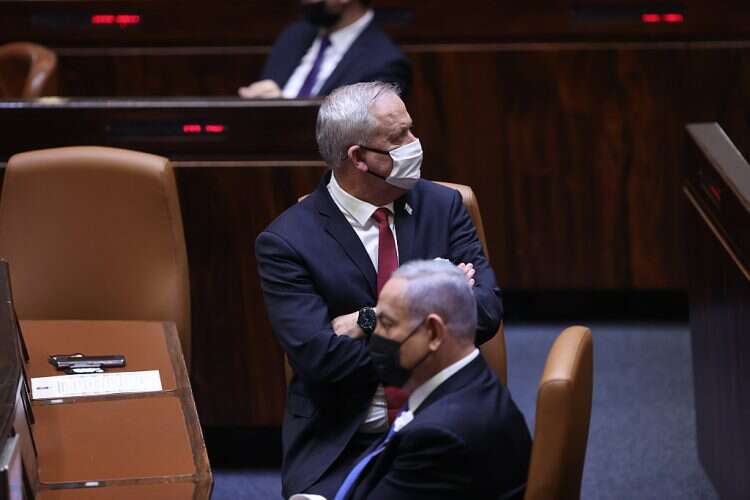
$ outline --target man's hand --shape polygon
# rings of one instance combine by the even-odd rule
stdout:
[[[252,83],[248,86],[239,88],[238,91],[239,96],[245,98],[278,98],[282,97],[281,90],[274,80],[266,79]]]
[[[475,286],[474,274],[475,276],[476,271],[472,263],[464,264],[466,263],[460,263],[457,267],[463,271],[471,287]]]
[[[359,311],[354,311],[356,312],[336,317],[331,321],[331,325],[336,335],[345,335],[354,338],[360,338],[365,336],[364,331],[358,326],[357,322]]]

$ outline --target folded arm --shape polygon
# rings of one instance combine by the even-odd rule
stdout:
[[[266,231],[259,235],[256,241],[256,257],[264,299],[271,324],[296,374],[308,384],[321,385],[343,382],[370,386],[377,378],[372,368],[366,343],[361,339],[354,339],[344,335],[336,335],[332,329],[328,306],[318,292],[303,261],[294,249],[279,235]]]
[[[497,284],[494,272],[483,250],[482,244],[477,235],[476,229],[462,201],[460,195],[457,191],[452,208],[451,227],[450,258],[453,263],[472,263],[474,271],[473,277],[475,281],[473,289],[477,304],[477,331],[476,344],[479,345],[487,341],[495,335],[502,319],[503,311],[500,289]]]

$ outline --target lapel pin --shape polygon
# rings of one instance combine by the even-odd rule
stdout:
[[[413,211],[413,210],[409,204],[407,203],[405,203],[404,208],[408,215],[412,215]]]

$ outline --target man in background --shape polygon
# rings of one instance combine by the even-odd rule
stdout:
[[[305,20],[292,24],[277,39],[263,70],[261,80],[239,89],[239,96],[247,98],[303,98],[329,94],[334,88],[352,83],[377,80],[397,84],[407,95],[411,82],[411,69],[408,61],[399,49],[375,23],[373,10],[369,8],[370,0],[301,0]]]

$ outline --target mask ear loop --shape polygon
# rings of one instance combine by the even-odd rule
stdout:
[[[380,175],[372,171],[368,168],[367,173],[376,177],[384,181],[388,180],[387,179],[387,177]]]
[[[361,145],[356,145],[362,149],[376,153],[385,155],[390,156],[390,152]],[[384,181],[386,181],[388,177],[378,174],[372,171],[368,168],[367,173],[376,177]]]
[[[367,146],[361,145],[358,144],[359,147],[366,150],[377,153],[385,155],[390,156],[390,152],[384,150],[373,148]]]

